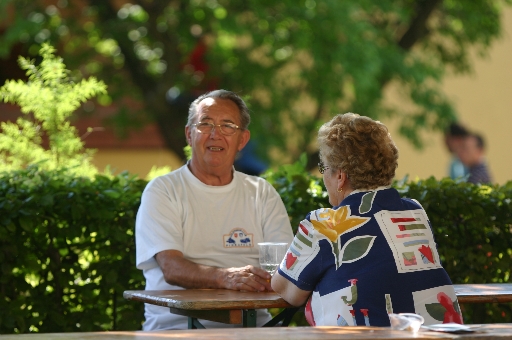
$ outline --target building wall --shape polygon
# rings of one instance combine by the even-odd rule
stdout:
[[[137,175],[141,178],[146,178],[147,175],[153,167],[169,167],[173,170],[181,166],[183,163],[175,154],[162,147],[163,148],[139,149],[98,149],[93,160],[93,164],[102,172],[108,165],[113,173],[116,174],[126,170],[133,174]]]
[[[460,122],[473,131],[480,133],[485,138],[487,153],[487,160],[494,182],[503,184],[512,179],[511,163],[512,131],[511,133],[512,117],[512,10],[509,6],[505,11],[502,38],[494,43],[487,57],[483,59],[474,57],[474,74],[466,76],[451,75],[446,77],[443,86],[445,93],[453,102],[459,114]],[[449,155],[445,147],[442,134],[438,133],[426,136],[427,144],[423,151],[415,150],[407,141],[398,136],[396,129],[397,122],[382,120],[390,129],[393,137],[400,151],[399,165],[396,178],[400,179],[409,174],[410,179],[418,178],[422,179],[432,176],[439,178],[446,177],[448,173]]]

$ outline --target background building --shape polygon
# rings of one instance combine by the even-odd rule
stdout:
[[[510,166],[510,147],[512,147],[512,134],[509,129],[512,124],[512,9],[508,8],[504,11],[502,38],[493,44],[487,57],[482,59],[474,55],[474,74],[470,76],[464,76],[450,75],[445,78],[444,89],[448,97],[452,99],[459,114],[460,122],[469,129],[479,133],[483,136],[486,142],[487,160],[494,183],[503,184],[512,179],[512,172]],[[399,166],[397,172],[397,178],[402,178],[408,174],[410,179],[431,177],[441,178],[448,176],[448,167],[450,156],[445,147],[443,137],[441,133],[426,135],[427,144],[423,151],[416,150],[393,129],[397,124],[383,120],[386,125],[390,126],[392,135],[398,145],[400,151]]]

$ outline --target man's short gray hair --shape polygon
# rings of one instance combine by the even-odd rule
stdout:
[[[192,102],[189,108],[188,119],[186,126],[188,127],[194,123],[194,118],[197,112],[197,107],[201,101],[207,98],[219,98],[226,99],[230,100],[236,104],[239,109],[240,117],[240,128],[244,130],[248,128],[250,121],[250,115],[249,110],[243,99],[234,92],[221,89],[219,89],[204,94],[200,96]]]

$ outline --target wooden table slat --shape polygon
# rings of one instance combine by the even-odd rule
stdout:
[[[508,303],[512,302],[512,283],[489,283],[487,284],[456,284],[454,287],[459,303]]]
[[[127,291],[123,293],[124,298],[131,300],[138,301],[168,307],[187,310],[203,310],[244,309],[286,308],[293,307],[274,292],[243,292],[231,290],[219,289],[193,289],[193,290]]]

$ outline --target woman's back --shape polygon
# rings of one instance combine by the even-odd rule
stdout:
[[[280,274],[286,276],[300,288],[314,291],[306,306],[306,313],[309,323],[317,325],[358,325],[389,326],[388,313],[417,313],[425,317],[425,324],[448,322],[462,322],[456,297],[449,278],[441,265],[427,217],[420,205],[413,201],[400,198],[396,189],[381,189],[365,192],[357,191],[346,197],[339,208],[318,210],[313,212],[302,222],[287,259],[281,265]]]

